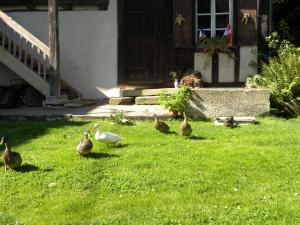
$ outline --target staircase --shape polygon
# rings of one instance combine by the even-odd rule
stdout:
[[[157,89],[131,89],[126,89],[122,91],[122,97],[118,98],[110,98],[109,103],[111,105],[133,105],[131,104],[140,105],[159,105],[159,94],[163,92],[167,94],[171,94],[175,92],[177,90],[173,88],[159,88]]]
[[[50,96],[49,72],[51,67],[49,60],[50,48],[6,14],[2,11],[0,11],[0,61],[16,74],[46,97]],[[74,95],[74,90],[65,82],[63,82],[62,88],[72,92],[73,97]]]

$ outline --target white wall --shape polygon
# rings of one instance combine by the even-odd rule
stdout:
[[[257,64],[257,47],[255,46],[242,46],[240,49],[240,78],[239,78],[241,82],[245,82],[246,81],[248,76],[257,74],[257,69],[254,68],[250,66],[250,62],[251,63]]]
[[[232,55],[231,55],[227,53],[218,53],[219,57],[219,82],[222,83],[234,82],[235,78],[235,60]]]
[[[117,87],[118,70],[117,55],[118,39],[117,16],[117,0],[111,0],[107,11],[60,11],[59,15],[60,25],[61,68],[61,75],[64,80],[81,93],[83,98],[88,99],[96,99],[119,96],[120,91]],[[10,14],[10,16],[30,31],[41,40],[48,44],[48,16],[47,12],[15,12]]]
[[[257,64],[257,46],[240,46],[240,67],[239,82],[245,82],[248,76],[257,74],[257,70],[249,65],[253,63]],[[219,83],[227,83],[234,82],[235,74],[235,59],[231,56],[226,53],[219,53]],[[195,53],[194,61],[194,70],[201,72],[203,81],[207,83],[212,83],[212,56],[209,54],[199,53]]]
[[[204,82],[208,83],[212,83],[212,58],[210,54],[203,53],[199,52],[200,53],[195,53],[194,62],[194,70],[197,71],[201,72],[202,78]]]

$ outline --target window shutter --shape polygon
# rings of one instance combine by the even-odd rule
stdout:
[[[237,0],[237,25],[236,29],[237,37],[237,44],[241,46],[247,46],[256,45],[257,43],[257,0]]]
[[[176,48],[192,48],[194,47],[195,27],[194,18],[195,20],[195,0],[173,0],[173,47]],[[185,20],[180,24],[179,24],[181,16]]]

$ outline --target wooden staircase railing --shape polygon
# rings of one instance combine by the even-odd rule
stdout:
[[[24,66],[33,72],[29,75],[36,77],[24,77],[24,74],[17,74],[20,76],[43,94],[48,97],[50,93],[49,80],[49,75],[50,67],[49,58],[50,50],[48,46],[41,41],[2,11],[0,11],[0,47],[2,48],[2,52],[5,51],[16,59],[17,59],[19,63],[24,65],[16,65],[16,60],[12,60],[8,61],[7,59],[2,60],[4,64],[10,64],[6,66],[9,66],[14,72],[21,73],[22,67],[25,71]],[[26,70],[26,76],[30,73]],[[17,67],[21,67],[18,69],[11,67]],[[32,83],[33,80],[37,81]],[[44,88],[48,86],[48,88]]]

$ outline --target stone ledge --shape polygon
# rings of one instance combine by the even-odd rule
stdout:
[[[270,112],[270,94],[269,90],[263,89],[230,88],[213,88],[209,89],[205,88],[203,89],[194,89],[192,92],[192,100],[190,101],[190,105],[187,110],[187,114],[191,117],[196,119],[203,118],[228,117],[231,116],[240,117],[257,116],[267,114]]]
[[[149,96],[145,97],[136,97],[135,100],[135,104],[138,105],[158,105],[159,103],[159,96]]]
[[[157,96],[161,93],[163,92],[167,94],[171,94],[175,92],[177,90],[174,88],[161,88],[159,89],[146,89],[128,90],[123,90],[122,92],[122,96],[125,97],[130,97],[147,96]]]
[[[134,104],[134,100],[135,101],[134,97],[121,97],[119,98],[110,98],[109,101],[109,105],[127,105]]]

